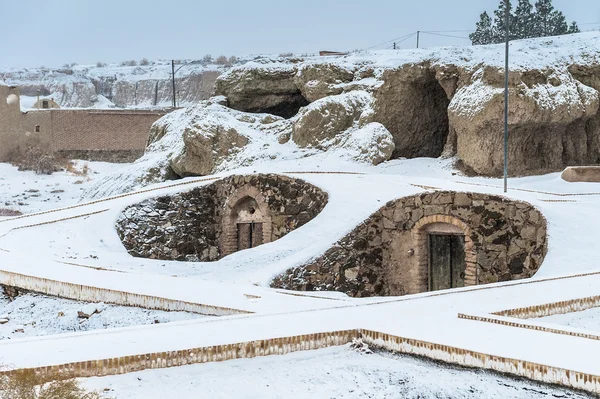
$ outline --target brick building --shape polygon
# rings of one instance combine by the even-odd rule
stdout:
[[[45,150],[71,158],[120,162],[132,161],[141,156],[146,146],[150,128],[153,123],[168,112],[168,110],[94,110],[90,109],[72,110],[53,108],[21,112],[20,103],[20,93],[17,87],[0,86],[0,162],[8,159],[12,153],[28,146],[38,146]]]

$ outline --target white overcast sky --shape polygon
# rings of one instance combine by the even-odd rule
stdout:
[[[114,62],[145,57],[150,59],[199,58],[206,54],[221,55],[277,54],[286,52],[311,53],[321,50],[348,50],[364,48],[419,30],[425,31],[468,30],[473,28],[483,10],[492,11],[499,5],[498,0],[222,0],[0,0],[1,27],[2,31],[0,67],[32,67],[41,66],[56,67],[66,63],[90,64],[97,61]],[[600,0],[553,0],[554,5],[565,13],[569,21],[576,20],[583,30],[600,29]],[[444,45],[469,44],[468,40],[423,34],[420,45],[427,47]],[[445,34],[466,37],[469,32],[449,32]],[[400,46],[415,47],[414,37]]]

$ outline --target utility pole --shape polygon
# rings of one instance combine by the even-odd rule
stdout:
[[[420,35],[420,31],[417,31],[417,40],[416,47],[419,48]]]
[[[173,108],[176,108],[176,98],[175,79],[175,60],[172,60],[171,67],[172,65],[172,96],[173,96],[172,100],[172,104]]]
[[[509,76],[509,37],[510,31],[509,27],[510,17],[510,12],[509,8],[510,2],[509,0],[505,0],[505,23],[506,27],[505,38],[505,81],[504,104],[504,192],[507,193],[508,165],[508,112],[509,106],[508,108],[509,94],[508,90]]]

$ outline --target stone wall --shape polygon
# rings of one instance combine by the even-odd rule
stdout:
[[[460,231],[465,236],[466,268],[465,285],[483,284],[531,277],[539,268],[547,251],[546,221],[539,211],[529,204],[486,194],[437,191],[391,201],[337,243],[324,254],[306,265],[289,270],[273,280],[272,287],[299,290],[338,290],[357,297],[413,294],[429,290],[429,274],[427,241],[429,232]]]
[[[249,176],[231,176],[212,184],[174,195],[151,199],[126,208],[117,222],[117,231],[125,247],[131,255],[139,257],[170,260],[207,261],[215,261],[234,251],[229,246],[225,232],[232,230],[228,216],[239,201],[249,197],[263,205],[270,222],[267,242],[280,238],[314,218],[326,205],[329,196],[318,188],[301,180],[278,175],[251,175]]]

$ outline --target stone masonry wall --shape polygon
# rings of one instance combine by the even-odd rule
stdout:
[[[126,208],[117,222],[116,226],[118,234],[129,253],[134,256],[154,259],[200,261],[215,261],[224,256],[221,241],[227,207],[232,205],[228,200],[233,197],[243,198],[246,192],[259,191],[267,204],[271,221],[271,241],[278,239],[314,218],[324,207],[328,200],[328,195],[316,187],[301,180],[271,174],[265,175],[231,176],[206,186],[196,188],[191,191],[147,200]]]
[[[391,201],[337,243],[324,254],[306,265],[289,270],[274,279],[272,283],[273,287],[297,290],[337,290],[356,297],[400,295],[411,294],[428,291],[427,233],[433,229],[456,228],[465,233],[466,267],[465,285],[483,284],[531,277],[539,268],[547,251],[546,221],[539,211],[529,204],[486,194],[437,191]]]

